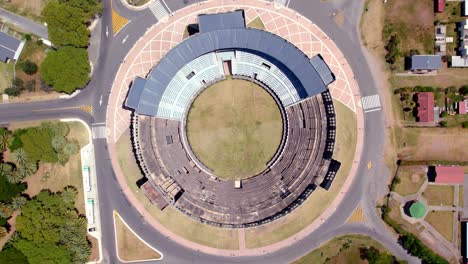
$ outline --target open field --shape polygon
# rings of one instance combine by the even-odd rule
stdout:
[[[407,196],[408,195],[417,193],[423,184],[426,178],[425,166],[401,166],[399,169],[398,176],[397,176],[400,181],[396,186],[394,191],[398,193],[403,196]]]
[[[299,259],[293,262],[293,264],[325,263],[333,263],[340,264],[344,263],[361,264],[366,264],[368,262],[360,258],[360,254],[359,247],[375,247],[381,251],[385,251],[385,248],[378,242],[368,237],[359,235],[347,235],[339,237],[333,239]]]
[[[188,114],[187,123],[187,137],[193,152],[202,163],[213,171],[216,176],[227,179],[241,179],[253,176],[264,170],[267,164],[275,154],[280,144],[283,131],[281,112],[272,96],[264,89],[250,81],[229,78],[212,85],[203,91],[194,101]]]
[[[450,206],[454,205],[454,200],[453,202],[454,194],[454,187],[449,185],[430,185],[424,190],[423,195],[423,197],[426,198],[429,205],[440,206]]]
[[[384,20],[384,6],[383,1],[377,0],[366,0],[364,9],[363,13],[361,17],[360,26],[361,37],[363,44],[367,49],[382,53],[383,49],[382,37],[382,31]]]
[[[427,215],[424,220],[430,224],[432,226],[446,239],[451,242],[452,241],[453,231],[453,217],[454,213],[451,211],[432,211],[427,214]]]
[[[151,260],[156,260],[161,258],[160,254],[149,247],[136,236],[134,234],[121,219],[118,215],[114,214],[114,218],[118,253],[119,258],[124,261]]]
[[[10,11],[25,17],[41,22],[43,20],[41,13],[45,5],[51,0],[0,0],[0,6]]]
[[[357,136],[357,131],[356,118],[355,114],[342,104],[334,100],[334,104],[337,116],[337,135],[335,149],[333,158],[341,162],[341,167],[337,174],[332,186],[328,192],[321,188],[317,188],[303,204],[286,216],[279,219],[271,223],[254,228],[250,228],[245,231],[246,248],[252,248],[269,245],[287,238],[297,233],[312,223],[329,205],[334,199],[345,181],[351,167],[355,149]]]
[[[468,140],[466,129],[458,128],[402,128],[399,140],[400,146],[399,153],[402,158],[409,160],[436,160],[459,161],[466,161]]]
[[[443,87],[447,87],[452,86],[459,87],[466,84],[468,80],[468,76],[466,74],[466,69],[458,68],[448,68],[446,64],[442,64],[442,68],[438,71],[437,75],[431,76],[394,76],[389,80],[394,88],[407,87],[411,87],[419,85],[422,86]]]
[[[7,88],[11,85],[13,77],[14,64],[10,62],[11,63],[8,63],[0,62],[0,94],[2,94],[6,88]]]
[[[383,32],[383,36],[386,40],[391,34],[397,34],[401,40],[400,45],[401,52],[405,55],[412,49],[417,49],[422,54],[426,53],[430,54],[434,52],[433,33],[434,35],[434,15],[433,10],[434,4],[432,0],[407,1],[405,0],[395,0],[393,1],[388,1],[385,5],[385,20]]]
[[[138,187],[136,183],[142,176],[139,168],[136,162],[132,151],[129,131],[127,130],[120,138],[117,143],[117,148],[120,166],[127,179],[127,183],[129,187],[140,202],[151,215],[155,219],[172,232],[184,238],[197,243],[215,248],[226,249],[238,249],[239,246],[237,230],[231,230],[202,224],[186,216],[169,205],[164,211],[161,211],[151,204],[143,193]]]

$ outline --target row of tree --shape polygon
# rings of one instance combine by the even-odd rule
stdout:
[[[90,32],[88,29],[88,25],[92,18],[102,11],[102,6],[98,0],[51,0],[45,7],[43,11],[43,15],[47,24],[49,37],[51,41],[58,49],[49,52],[41,65],[40,72],[42,79],[55,90],[60,92],[71,93],[77,89],[82,88],[89,81],[90,67],[86,48],[89,42]]]
[[[369,264],[403,264],[408,262],[406,261],[402,261],[397,259],[392,255],[385,252],[380,252],[377,248],[370,246],[372,247],[361,247],[360,250],[360,258],[364,260],[367,260]]]

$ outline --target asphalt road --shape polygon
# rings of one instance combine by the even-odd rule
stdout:
[[[48,39],[48,32],[46,26],[43,25],[39,23],[32,21],[21,16],[15,14],[9,11],[2,8],[0,8],[0,16],[3,20],[4,21],[14,25],[24,30],[24,31],[32,33],[42,38],[47,39]]]
[[[224,257],[204,254],[184,247],[170,240],[148,225],[131,205],[122,193],[111,166],[106,141],[102,139],[94,140],[99,191],[100,211],[102,226],[104,263],[117,263],[113,225],[113,210],[117,210],[126,221],[141,237],[164,253],[164,263],[287,263],[305,254],[331,238],[344,234],[354,233],[368,235],[380,242],[395,255],[412,263],[420,263],[417,259],[408,255],[397,243],[396,239],[381,222],[376,210],[376,202],[385,194],[388,177],[388,171],[383,163],[384,127],[384,117],[381,111],[365,114],[365,138],[363,155],[357,176],[344,200],[336,209],[335,213],[317,230],[302,240],[278,251],[258,257]],[[92,44],[97,50],[92,80],[84,90],[74,98],[23,104],[0,104],[0,123],[31,120],[79,117],[89,124],[105,122],[108,99],[113,80],[120,64],[128,51],[150,26],[157,22],[149,10],[137,11],[128,10],[118,1],[114,1],[114,8],[125,16],[129,17],[132,21],[115,37],[105,35],[106,29],[111,28],[110,1],[103,1],[104,9],[99,25],[98,35],[93,36]],[[364,0],[350,1],[339,0],[329,1],[291,0],[289,7],[296,10],[319,26],[327,34],[332,38],[345,55],[354,72],[360,88],[362,97],[379,93],[361,49],[357,27]],[[345,221],[357,206],[362,206],[367,220],[364,224],[349,224]],[[172,0],[167,3],[172,12],[194,1]],[[344,14],[345,22],[342,26],[335,24],[334,15],[340,12]],[[83,105],[91,105],[93,109],[93,116],[79,109]],[[370,171],[367,167],[368,160],[374,164]]]

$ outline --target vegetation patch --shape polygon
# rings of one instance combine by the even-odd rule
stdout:
[[[447,241],[451,242],[453,237],[453,222],[454,212],[450,211],[432,211],[427,214],[427,215],[424,220],[427,222],[437,230]]]
[[[159,253],[154,250],[147,245],[137,237],[123,221],[118,214],[114,214],[114,219],[116,236],[118,252],[119,258],[124,261],[134,261],[141,260],[139,261],[157,260],[162,257]]]
[[[430,185],[423,191],[423,196],[427,201],[429,205],[440,206],[450,206],[454,205],[454,187],[449,185]]]
[[[423,184],[426,178],[427,178],[424,171],[424,167],[420,166],[401,166],[398,170],[397,180],[398,184],[395,184],[394,191],[403,196],[405,196],[417,193]]]
[[[211,169],[216,176],[227,179],[240,179],[249,177],[261,172],[277,151],[282,138],[283,128],[281,113],[276,102],[267,91],[250,81],[235,79],[228,79],[216,83],[204,90],[194,101],[188,114],[187,123],[187,136],[191,147],[198,159],[206,166]]]
[[[260,17],[257,17],[249,23],[248,22],[247,27],[255,28],[257,29],[264,30],[266,29],[264,24]]]
[[[292,263],[295,264],[322,263],[351,263],[355,264],[378,263],[384,264],[385,263],[392,264],[405,263],[399,261],[394,257],[388,253],[382,245],[369,237],[358,235],[346,235],[331,240],[325,244]]]

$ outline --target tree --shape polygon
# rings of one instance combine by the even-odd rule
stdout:
[[[12,152],[13,158],[17,164],[21,166],[22,165],[28,162],[28,160],[26,152],[21,148],[18,149]]]
[[[5,264],[28,264],[28,260],[20,251],[15,248],[11,246],[6,245],[0,253],[0,263]]]
[[[11,201],[12,198],[17,196],[18,195],[23,191],[26,189],[26,184],[22,183],[11,183],[7,180],[5,176],[1,175],[0,176],[0,202],[7,202]]]
[[[20,137],[23,144],[23,148],[27,155],[30,160],[34,162],[38,161],[42,161],[52,163],[56,163],[58,160],[57,154],[51,144],[52,139],[54,135],[51,130],[38,127],[34,127],[32,128],[28,128],[26,132]]]
[[[72,206],[73,206],[78,193],[77,189],[73,186],[66,186],[62,192],[60,194],[63,200],[67,205]]]
[[[23,196],[16,196],[18,197],[13,197],[10,204],[10,209],[11,207],[12,211],[20,210],[27,202],[27,198]]]
[[[468,128],[468,121],[464,121],[463,123],[462,121],[462,127],[464,128]]]
[[[8,233],[7,229],[5,227],[1,226],[0,227],[0,238],[5,237]]]
[[[4,128],[1,128],[0,133],[0,152],[4,152],[9,145],[11,140],[11,132]]]
[[[15,172],[18,176],[17,177],[21,180],[36,173],[37,169],[37,164],[32,162],[28,162],[24,164],[20,166],[19,166]]]
[[[384,252],[381,252],[377,249],[373,247],[368,248],[364,247],[360,248],[360,255],[361,259],[367,260],[369,264],[391,264],[395,263],[395,258],[391,255]]]
[[[462,86],[459,90],[459,93],[463,95],[467,95],[468,93],[468,85],[466,85]]]
[[[49,52],[46,57],[41,66],[40,72],[43,79],[47,84],[52,86],[55,91],[68,93],[69,94],[86,85],[89,80],[90,68],[87,51],[83,49],[71,47],[64,47],[56,51]]]
[[[9,176],[13,174],[13,167],[10,163],[6,163],[2,162],[0,164],[0,177],[4,177],[8,179]]]
[[[387,53],[385,57],[387,62],[391,64],[393,64],[397,61],[400,56],[400,52],[399,47],[400,40],[398,36],[398,35],[395,34],[391,36],[385,48],[387,51]]]
[[[42,242],[30,241],[22,239],[15,243],[14,242],[14,247],[20,251],[26,256],[29,263],[32,264],[54,263],[58,264],[65,263],[71,263],[71,257],[69,253],[64,246],[59,246],[53,243],[49,242]]]
[[[86,26],[87,14],[80,8],[55,1],[51,1],[43,8],[43,15],[46,22],[47,23],[49,39],[57,46],[63,46],[86,47],[88,44],[90,33]]]
[[[51,143],[54,149],[57,151],[61,150],[64,146],[66,142],[66,140],[64,136],[60,135],[55,135],[52,139]]]
[[[63,153],[68,156],[71,156],[77,153],[79,148],[78,144],[75,142],[67,142],[63,147]]]
[[[35,74],[37,72],[38,68],[38,66],[33,62],[29,60],[26,60],[20,64],[21,66],[21,68],[26,74],[31,75]]]
[[[73,7],[79,8],[83,11],[86,16],[83,18],[88,19],[89,19],[98,14],[102,12],[102,5],[96,0],[59,0],[59,3],[64,4],[66,4]]]

